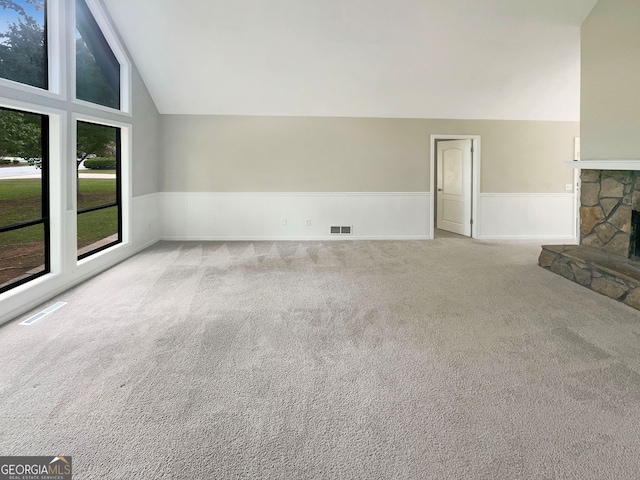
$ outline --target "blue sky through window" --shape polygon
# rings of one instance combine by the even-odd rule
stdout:
[[[44,28],[45,19],[44,2],[41,2],[39,11],[34,3],[30,3],[25,0],[13,0],[12,3],[23,8],[26,14],[34,18],[38,24]],[[23,16],[11,8],[2,8],[4,2],[0,2],[0,33],[6,33],[10,24],[17,23]]]
[[[46,0],[0,0],[0,78],[44,89],[48,89],[48,74],[46,36],[46,17],[44,8]]]

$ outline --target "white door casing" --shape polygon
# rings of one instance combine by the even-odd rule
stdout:
[[[472,233],[471,225],[472,203],[472,139],[464,139],[456,140],[438,141],[437,148],[436,201],[437,205],[437,226],[441,229],[470,237]]]

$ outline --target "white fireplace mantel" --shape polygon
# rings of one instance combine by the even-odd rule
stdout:
[[[568,168],[577,169],[611,170],[618,170],[622,171],[627,170],[640,170],[640,160],[631,159],[619,160],[612,159],[608,160],[593,160],[571,161],[566,161],[565,163]]]

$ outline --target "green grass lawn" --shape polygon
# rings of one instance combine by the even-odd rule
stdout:
[[[0,225],[7,225],[26,221],[41,218],[42,214],[41,209],[41,183],[39,179],[15,179],[11,180],[0,180]]]
[[[39,225],[6,232],[0,234],[0,284],[6,282],[42,265],[44,257],[44,227]],[[0,179],[0,226],[4,226],[42,218],[41,193],[41,183],[39,179],[18,179],[4,180]],[[77,223],[78,241],[78,249],[100,241],[117,233],[117,206],[78,215]],[[78,206],[80,210],[104,204],[114,203],[116,199],[116,188],[115,179],[81,179],[79,185]]]
[[[41,193],[41,183],[39,179],[18,179],[4,180],[0,179],[0,225],[6,225],[42,218]],[[114,203],[116,199],[116,187],[115,178],[107,179],[88,179],[80,178],[78,191],[78,209],[82,210],[103,204]]]

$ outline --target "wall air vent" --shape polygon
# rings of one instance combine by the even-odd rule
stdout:
[[[27,326],[31,325],[42,318],[52,313],[67,304],[66,302],[57,302],[51,306],[32,316],[27,319],[18,325],[23,325]]]
[[[333,234],[346,234],[350,235],[352,232],[352,227],[350,226],[331,226],[330,229],[330,233]]]

